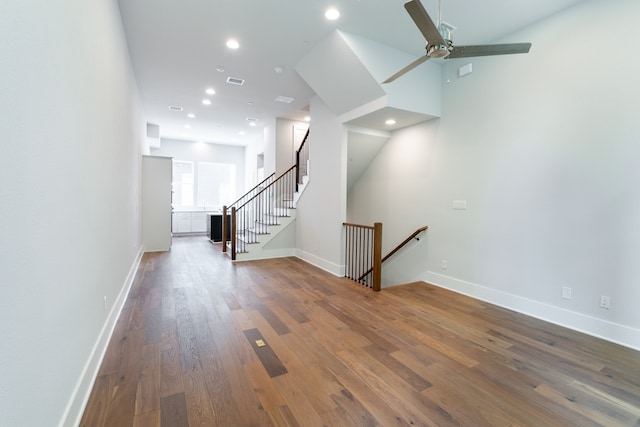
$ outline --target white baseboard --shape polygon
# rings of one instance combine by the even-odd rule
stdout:
[[[335,264],[322,258],[318,256],[302,250],[297,248],[295,256],[311,264],[336,276],[340,277],[344,277],[344,273],[345,269],[344,265]]]
[[[640,330],[558,307],[504,292],[430,271],[427,271],[414,280],[422,281],[508,309],[580,332],[628,347],[640,351]]]
[[[143,253],[142,246],[138,252],[121,289],[108,315],[96,342],[92,350],[91,355],[84,368],[81,376],[76,386],[59,425],[61,427],[74,427],[78,426],[80,422],[102,362],[117,321],[128,295],[136,275]]]
[[[240,262],[258,260],[276,258],[291,257],[295,256],[295,252],[296,252],[294,248],[282,248],[284,249],[262,250],[257,253],[247,252],[249,253],[237,253],[235,262]]]

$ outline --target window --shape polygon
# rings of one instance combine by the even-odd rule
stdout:
[[[172,204],[174,208],[181,208],[192,207],[194,203],[194,163],[190,161],[173,160],[172,177]]]
[[[172,203],[174,209],[190,209],[219,210],[225,205],[229,205],[234,202],[237,196],[236,189],[236,165],[207,162],[198,162],[179,160],[173,160],[173,179],[172,188],[173,192]]]
[[[223,205],[228,205],[234,202],[236,198],[236,166],[231,164],[227,164],[203,162],[198,162],[197,183],[197,206],[207,209],[212,209],[216,210],[221,209]]]

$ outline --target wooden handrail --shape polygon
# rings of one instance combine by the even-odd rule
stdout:
[[[228,206],[229,208],[237,204],[238,203],[249,194],[257,189],[270,179],[275,175],[275,172],[271,174],[266,178],[251,189],[249,191],[245,192],[245,194]]]
[[[257,198],[261,194],[268,189],[282,178],[287,175],[290,171],[297,167],[298,166],[294,165],[293,166],[283,173],[271,183],[267,186],[265,187],[248,200],[243,204],[237,208],[238,210],[242,208],[250,202]]]
[[[302,142],[299,147],[296,151],[296,162],[295,166],[297,167],[296,170],[296,191],[298,190],[298,186],[300,182],[300,154],[309,136],[309,134],[310,128],[308,128]]]
[[[309,135],[310,128],[308,128],[302,142],[300,146],[296,152],[299,153],[301,151],[307,140]]]
[[[392,251],[382,258],[381,263],[382,263],[388,259],[392,256],[413,239],[419,234],[424,231],[428,229],[428,226],[424,226],[419,228],[415,231],[401,243],[395,247]],[[368,269],[358,280],[362,280],[368,274],[372,272],[373,268]]]
[[[350,223],[345,222],[344,224],[343,222],[343,226],[349,226],[363,228],[368,229],[372,229],[372,230],[376,227],[372,226],[364,225],[360,224]]]

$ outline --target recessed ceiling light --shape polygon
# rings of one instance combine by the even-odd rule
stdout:
[[[393,119],[389,119],[385,121],[385,124],[388,125],[394,125],[396,124],[396,120]]]
[[[187,124],[188,125],[184,125],[184,126],[186,129],[190,129],[191,127],[191,126]]]
[[[203,99],[202,102],[205,105],[211,105],[211,101],[208,99]]]
[[[245,132],[243,131],[241,131],[237,133],[241,136],[245,135]]]
[[[254,127],[256,126],[256,122],[251,122],[250,121],[249,126]]]
[[[226,41],[226,46],[231,49],[238,49],[239,47],[240,46],[238,41],[234,39],[230,39]]]
[[[225,71],[224,67],[220,66],[219,65],[216,69],[216,71],[220,72],[224,72]]]
[[[177,111],[183,111],[183,107],[175,106],[170,106],[168,107],[170,110]]]
[[[333,8],[329,8],[325,13],[325,15],[326,19],[331,20],[335,20],[339,18],[340,17],[340,13],[337,9]]]
[[[192,119],[196,117],[195,114],[191,113],[187,114],[188,119],[189,118],[193,118]]]
[[[253,105],[253,102],[250,101],[246,103],[250,106]]]
[[[278,66],[274,67],[274,72],[278,74],[279,74],[283,73],[284,69],[282,66]]]
[[[209,95],[214,95],[216,93],[214,89],[212,88],[207,88],[205,92]]]
[[[305,116],[304,119],[305,122],[310,122],[310,118],[309,116]]]

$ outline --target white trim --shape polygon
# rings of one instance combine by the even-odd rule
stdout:
[[[339,277],[344,277],[345,266],[336,264],[326,260],[320,257],[307,252],[297,248],[295,256],[303,260],[304,261],[332,274]]]
[[[598,318],[504,292],[430,271],[428,271],[420,275],[416,280],[424,281],[434,285],[440,287],[511,310],[545,321],[634,349],[640,351],[640,330]]]
[[[67,427],[78,426],[89,398],[103,360],[117,321],[128,295],[134,280],[143,255],[143,248],[141,246],[132,265],[116,300],[104,324],[87,362],[78,381],[59,425],[61,427]]]
[[[241,262],[276,258],[291,257],[295,256],[295,248],[284,248],[282,249],[262,250],[257,252],[237,253],[236,258],[233,262]]]

